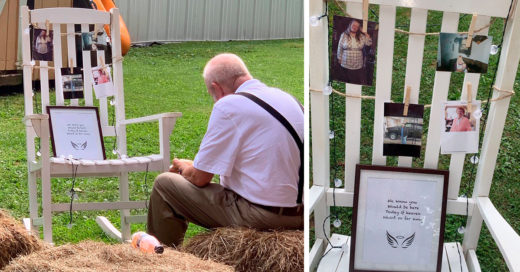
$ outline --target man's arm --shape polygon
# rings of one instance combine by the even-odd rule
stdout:
[[[189,160],[177,159],[173,159],[172,166],[169,171],[175,173],[177,173],[181,175],[193,184],[199,187],[203,187],[210,183],[214,175],[214,174],[203,171],[193,167],[193,162]]]

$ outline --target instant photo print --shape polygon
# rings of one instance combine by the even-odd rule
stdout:
[[[110,67],[104,66],[106,67],[96,67],[92,68],[92,80],[96,98],[102,98],[111,96],[115,95],[114,86],[111,77],[110,71]]]
[[[467,102],[463,101],[449,101],[443,104],[443,118],[441,118],[441,154],[468,153],[478,153],[479,137],[479,121],[481,113],[480,106],[481,105],[480,101],[473,101],[470,114]]]
[[[330,62],[330,66],[331,79],[347,83],[362,85],[372,86],[373,82],[374,66],[376,59],[375,55],[377,46],[378,30],[378,24],[374,22],[368,22],[367,33],[362,33],[362,20],[346,17],[338,16],[334,16],[333,23],[332,58]]]
[[[63,95],[65,99],[75,99],[84,98],[84,88],[83,71],[77,67],[71,68],[61,68],[62,81],[62,85]]]
[[[466,47],[467,34],[449,33],[440,33],[438,50],[437,65],[437,71],[467,72],[472,73],[486,73],[487,71],[491,45],[492,45],[492,37],[490,36],[477,35],[472,37],[471,47]]]
[[[53,30],[39,29],[35,28],[33,29],[32,50],[32,59],[42,61],[53,61]]]
[[[423,130],[423,121],[424,105],[413,104],[409,104],[408,113],[405,117],[403,114],[405,105],[402,103],[384,103],[384,128],[383,151],[383,156],[400,156],[419,157],[421,150],[421,142]]]

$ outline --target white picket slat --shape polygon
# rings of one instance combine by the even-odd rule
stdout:
[[[464,166],[465,158],[465,154],[461,153],[451,154],[450,165],[450,184],[448,192],[448,198],[452,199],[456,199],[458,197]],[[462,91],[460,100],[465,101],[467,100],[467,89],[466,85],[469,81],[472,85],[472,99],[475,100],[477,96],[478,89],[480,77],[480,74],[476,73],[466,73],[464,78],[464,82],[461,88]],[[490,23],[490,17],[486,16],[479,16],[476,21],[475,28],[478,29]],[[486,28],[481,31],[475,34],[487,35],[488,31],[488,28]]]
[[[91,52],[86,50],[84,51],[82,50],[83,71],[84,83],[84,93],[85,105],[88,106],[93,106],[92,80],[91,59]],[[84,33],[88,33],[89,31],[89,24],[81,24],[81,32]]]
[[[361,107],[362,102],[360,98],[346,97],[345,104],[345,151],[345,184],[344,191],[353,192],[355,179],[355,166],[360,162],[360,157]],[[347,11],[353,18],[362,18],[362,4],[358,3],[347,2]],[[362,85],[345,84],[345,93],[354,96],[360,96],[362,92]]]
[[[451,271],[469,272],[464,258],[464,253],[462,247],[459,243],[446,243],[445,242],[444,247],[446,251],[446,255]]]
[[[374,131],[373,140],[372,163],[374,165],[386,165],[386,158],[383,154],[384,122],[384,103],[390,101],[391,97],[391,88],[388,86],[392,86],[393,62],[394,43],[395,31],[396,10],[395,6],[389,6],[381,5],[379,13],[379,34],[377,54],[376,85],[376,94],[374,114]]]
[[[441,128],[440,123],[443,116],[443,108],[442,110],[443,102],[447,100],[450,82],[451,72],[439,71],[435,73],[435,77],[431,107],[425,155],[424,169],[425,168],[437,169],[439,156]],[[448,12],[444,12],[442,21],[441,32],[457,32],[459,19],[459,13]],[[451,185],[451,178],[450,183]]]
[[[410,104],[417,104],[419,95],[422,70],[425,36],[423,35],[410,35],[409,37],[407,57],[405,83],[404,90],[406,90],[406,86],[411,86]],[[426,26],[428,11],[427,9],[412,8],[411,12],[410,27],[410,32],[415,32],[424,33],[426,30]],[[401,167],[412,167],[412,157],[399,157],[398,164]]]
[[[54,23],[53,26],[53,37],[54,63],[55,87],[56,105],[64,105],[63,89],[62,82],[61,72],[62,64],[62,42],[61,29],[61,25]]]

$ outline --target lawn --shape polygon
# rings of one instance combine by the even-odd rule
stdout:
[[[171,157],[193,159],[204,134],[212,107],[213,101],[206,91],[201,73],[205,64],[213,55],[224,52],[232,52],[242,57],[254,77],[273,87],[277,87],[294,95],[303,103],[303,39],[293,40],[215,42],[194,42],[178,43],[140,48],[132,48],[124,60],[124,81],[126,117],[133,118],[165,112],[183,112],[183,117],[178,120],[171,137]],[[22,121],[24,109],[23,91],[18,88],[1,88],[0,93],[0,162],[3,166],[0,170],[0,208],[9,210],[18,220],[28,216],[28,203],[25,131]],[[96,224],[95,219],[97,215],[107,216],[115,225],[119,227],[119,211],[99,212],[73,212],[73,227],[68,229],[69,213],[56,214],[53,219],[54,243],[60,244],[88,239],[114,243],[115,241],[106,236]],[[159,153],[158,123],[147,123],[128,126],[128,156],[155,154]],[[82,189],[78,201],[115,201],[118,197],[118,180],[114,178],[78,178],[75,187]],[[157,173],[149,173],[145,183],[145,173],[132,173],[130,177],[130,192],[131,200],[146,200]],[[68,191],[71,185],[71,179],[53,179],[52,197],[54,202],[69,202]],[[111,153],[114,137],[106,137],[105,142],[107,157],[114,157]],[[190,237],[204,229],[191,224],[186,235]],[[145,224],[134,224],[131,232],[145,229]],[[131,213],[142,214],[146,211],[136,210]],[[34,96],[39,100],[39,92]]]
[[[490,198],[500,212],[518,233],[520,233],[520,198],[517,197],[520,192],[520,178],[518,174],[520,159],[520,97],[517,95],[512,97],[498,158],[490,194]],[[329,98],[335,114],[331,115],[330,128],[335,131],[336,140],[335,157],[332,152],[334,148],[331,140],[331,167],[336,163],[338,178],[343,178],[344,172],[343,164],[345,153],[345,107],[344,98],[334,94]],[[438,36],[426,36],[419,101],[422,104],[430,104],[435,76],[435,65],[437,56]],[[392,101],[403,101],[403,96],[408,39],[407,35],[396,33],[395,37],[392,90],[391,97]],[[509,271],[496,245],[484,224],[478,246],[477,253],[481,267],[483,271]],[[363,164],[371,164],[374,109],[374,100],[364,100],[362,104],[361,157],[359,161]],[[466,216],[448,215],[445,233],[445,241],[450,242],[456,241],[462,242],[463,236],[456,231],[461,226],[466,226]],[[481,77],[479,88],[478,99],[487,101],[487,95],[492,83],[499,54],[490,57],[488,72]],[[350,235],[352,208],[333,208],[332,213],[337,213],[342,221],[340,228],[335,228],[331,223],[331,232]],[[466,160],[460,192],[471,197],[475,175],[469,161],[470,156],[466,156]],[[448,100],[459,100],[464,73],[452,73]],[[439,32],[443,13],[430,11],[428,15],[428,23],[426,32]],[[410,9],[404,8],[397,8],[397,26],[407,31],[410,18]],[[493,38],[493,44],[498,44],[502,38],[503,19],[497,19],[488,32]],[[422,157],[413,160],[413,167],[422,167],[424,163],[424,155],[429,116],[429,110],[425,110]],[[471,20],[471,15],[461,16],[459,31],[467,31]],[[441,155],[439,159],[439,169],[449,169],[450,155]],[[342,15],[340,10],[332,3],[329,7],[329,19],[332,23],[333,14]],[[363,87],[363,95],[375,95],[375,87]],[[377,6],[373,4],[369,19],[377,21]],[[345,85],[334,81],[333,88],[344,93]],[[397,166],[397,157],[389,157],[387,165]],[[518,93],[520,73],[519,72],[513,89]],[[314,238],[313,228],[311,228],[311,244]],[[335,172],[331,168],[331,176]],[[335,185],[331,181],[331,187]]]

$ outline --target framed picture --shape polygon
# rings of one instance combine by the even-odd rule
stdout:
[[[357,165],[356,170],[350,262],[350,271],[441,271],[442,256],[448,185],[449,171],[441,170],[406,168],[364,165]]]
[[[330,71],[332,79],[348,83],[362,85],[373,86],[373,81],[374,67],[376,60],[375,53],[376,53],[378,33],[378,24],[375,22],[368,22],[366,33],[362,32],[362,20],[346,17],[338,16],[334,16],[333,23],[332,58],[330,64]]]
[[[84,98],[84,88],[83,73],[82,69],[78,67],[71,68],[61,68],[62,82],[62,87],[63,91],[64,99],[75,99]]]
[[[481,103],[480,101],[474,101],[471,106],[472,110],[472,115],[468,111],[468,103],[464,101],[446,101],[443,106],[444,110],[442,114],[444,118],[441,119],[441,154],[468,153],[478,153],[479,137],[479,121],[481,113],[480,107]]]
[[[384,128],[383,151],[383,156],[402,156],[419,157],[421,150],[423,127],[423,120],[424,106],[417,104],[409,104],[407,116],[403,116],[404,110],[404,103],[384,103]]]
[[[48,61],[53,61],[53,30],[40,29],[33,29],[32,50],[32,56],[33,60]]]
[[[450,71],[476,73],[486,73],[487,71],[492,40],[491,36],[476,35],[472,38],[471,47],[466,47],[467,34],[449,33],[440,33],[438,50],[437,65],[437,71]]]
[[[49,117],[52,145],[55,157],[59,157],[63,156],[67,158],[71,156],[75,159],[102,160],[106,159],[103,139],[98,110],[97,107],[56,106],[48,106],[47,111]]]

